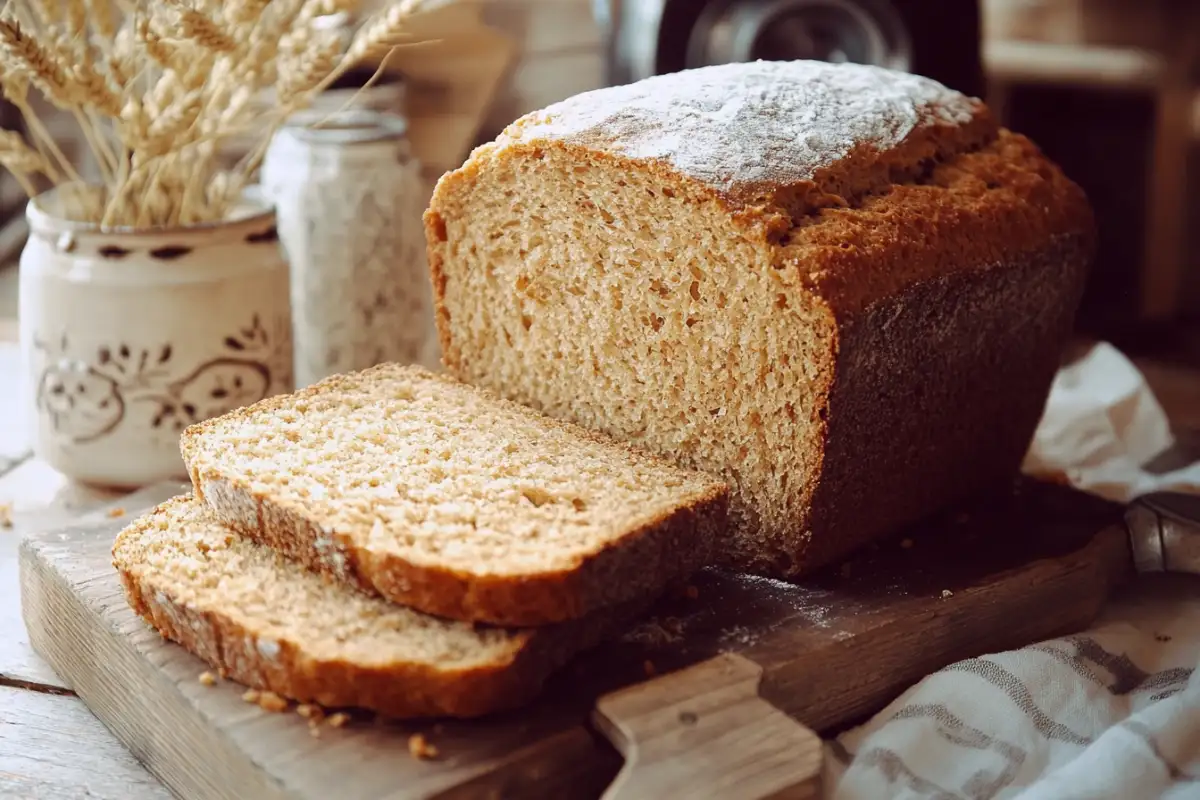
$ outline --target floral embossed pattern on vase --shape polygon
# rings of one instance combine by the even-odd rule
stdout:
[[[312,112],[297,116],[275,136],[264,164],[264,187],[277,206],[281,237],[291,265],[292,304],[295,321],[297,385],[306,386],[328,376],[363,369],[385,362],[439,366],[422,221],[427,195],[417,161],[410,155],[402,117],[370,111],[335,113]]]
[[[91,483],[132,486],[185,475],[179,452],[179,433],[184,427],[293,388],[287,266],[280,251],[273,213],[250,192],[228,222],[173,229],[101,231],[95,226],[70,221],[69,197],[60,189],[29,205],[31,235],[20,262],[20,325],[28,403],[35,418],[35,444],[38,454],[68,476]]]

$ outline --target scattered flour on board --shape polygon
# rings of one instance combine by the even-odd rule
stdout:
[[[820,627],[827,627],[831,625],[827,600],[827,593],[777,579],[746,575],[739,576],[739,582],[756,588],[761,592],[789,605],[794,611],[803,616],[811,623]]]

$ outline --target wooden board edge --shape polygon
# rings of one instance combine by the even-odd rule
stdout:
[[[625,760],[610,744],[582,723],[537,742],[512,755],[501,770],[479,776],[433,796],[433,800],[494,800],[498,798],[600,798],[624,766]]]
[[[23,541],[19,550],[19,568],[22,603],[32,646],[76,692],[86,705],[143,766],[179,796],[201,800],[226,800],[219,787],[203,779],[218,765],[221,771],[238,773],[237,784],[246,787],[248,797],[282,800],[288,796],[281,787],[269,780],[245,754],[215,728],[208,726],[194,710],[165,725],[152,706],[129,694],[140,686],[156,686],[163,691],[176,692],[165,676],[138,653],[128,636],[105,625],[100,616],[88,611],[83,600],[70,591],[64,578],[43,555],[47,545],[36,536]],[[107,666],[103,672],[81,669],[81,657]],[[180,769],[175,764],[199,764],[197,769]]]

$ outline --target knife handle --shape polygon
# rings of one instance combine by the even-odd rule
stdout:
[[[1156,572],[1170,572],[1200,574],[1200,496],[1178,492],[1156,492],[1139,497],[1128,506],[1125,516],[1135,567],[1139,573]]]
[[[602,798],[606,800],[677,798],[696,800],[711,798],[815,800],[821,796],[822,742],[817,735],[758,696],[763,669],[745,657],[727,652],[703,663],[600,697],[593,716],[597,727],[625,757],[626,764]]]

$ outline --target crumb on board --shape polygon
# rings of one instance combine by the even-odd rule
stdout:
[[[286,699],[271,691],[264,691],[259,693],[258,704],[263,710],[274,713],[278,713],[287,710],[289,703]]]
[[[434,759],[439,755],[438,749],[428,741],[423,734],[417,733],[409,737],[408,744],[408,748],[411,755],[415,758],[423,760]]]
[[[206,671],[199,675],[198,679],[201,684],[207,687],[215,686],[217,682],[216,676],[212,672]]]
[[[297,706],[296,711],[300,716],[310,720],[316,720],[318,723],[324,716],[324,710],[318,705],[307,703],[302,703]]]
[[[124,516],[126,512],[124,508],[120,507],[115,507],[107,510],[107,516],[110,518],[119,518]]]
[[[288,701],[274,692],[268,690],[262,691],[254,689],[247,689],[242,696],[243,701],[256,704],[265,711],[274,712],[281,712],[287,709],[289,705]]]
[[[13,507],[11,503],[0,503],[0,529],[9,529],[13,528]]]
[[[326,721],[329,726],[335,728],[342,728],[348,723],[350,718],[348,714],[344,712],[336,712],[328,717]]]
[[[643,664],[643,668],[644,674],[648,677],[653,677],[656,673],[656,668],[652,660],[645,660]]]
[[[941,595],[943,599],[952,597],[953,593],[949,590],[942,590]]]
[[[699,597],[699,588],[693,585],[688,585],[686,588],[685,593],[688,599],[694,600]]]
[[[914,543],[911,538],[904,538],[900,543],[901,548],[905,549],[909,549],[913,547]]]

